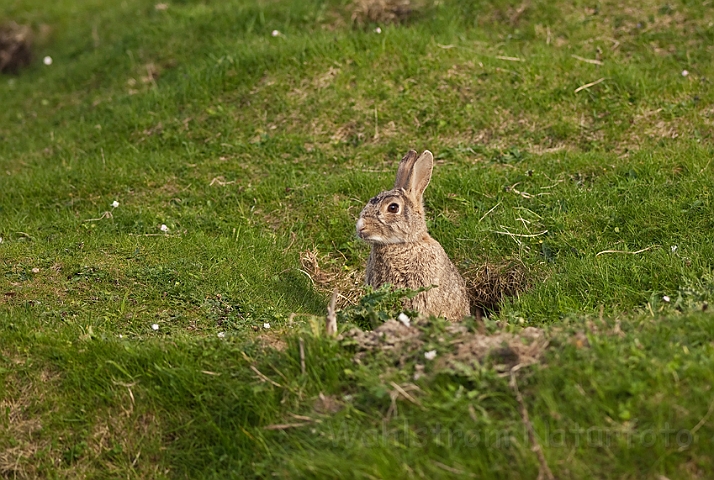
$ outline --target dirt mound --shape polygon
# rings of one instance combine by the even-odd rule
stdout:
[[[501,332],[491,335],[485,335],[477,333],[463,335],[457,338],[453,344],[455,347],[454,351],[443,356],[439,363],[443,366],[447,366],[451,368],[457,368],[464,365],[474,366],[488,358],[494,361],[497,370],[506,370],[518,365],[529,365],[538,362],[541,356],[547,347],[548,343],[543,330],[533,327],[528,327],[516,334]]]
[[[419,348],[423,343],[420,338],[422,334],[421,330],[413,326],[407,326],[396,320],[389,320],[372,331],[363,331],[357,328],[353,328],[344,335],[344,338],[352,339],[358,347],[358,351],[369,351],[374,350],[398,352],[407,347],[414,347]]]
[[[0,25],[0,73],[17,73],[19,69],[30,64],[32,57],[32,46],[33,36],[30,27],[12,22]]]
[[[538,362],[549,343],[542,329],[528,327],[518,333],[498,332],[491,334],[471,332],[462,324],[449,324],[442,330],[429,328],[428,320],[418,320],[408,326],[396,320],[389,320],[372,331],[365,331],[355,328],[342,335],[342,340],[347,345],[354,345],[357,350],[354,359],[360,364],[373,354],[380,354],[392,357],[398,365],[405,365],[409,359],[416,360],[420,363],[433,360],[435,370],[462,370],[466,367],[474,367],[488,359],[493,362],[497,370],[503,371],[518,365],[528,365]],[[440,346],[435,350],[421,353],[426,344]]]

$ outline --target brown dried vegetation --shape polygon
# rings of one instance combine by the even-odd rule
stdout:
[[[112,477],[124,477],[130,472],[141,478],[157,478],[161,466],[157,459],[140,455],[147,443],[160,442],[162,438],[158,422],[153,415],[137,412],[135,408],[136,399],[132,390],[133,384],[118,384],[116,388],[125,389],[118,411],[96,412],[97,421],[80,444],[84,446],[70,465],[62,452],[78,442],[74,432],[54,432],[51,437],[45,431],[46,420],[58,414],[58,400],[46,397],[46,393],[54,391],[52,385],[58,383],[61,377],[44,369],[36,374],[10,374],[4,378],[5,389],[0,408],[4,418],[0,423],[0,478],[27,479],[45,478],[45,469],[51,469],[58,478],[83,478],[97,472],[97,468]],[[20,366],[24,361],[2,353]]]
[[[352,21],[361,25],[371,22],[384,24],[389,23],[401,23],[407,20],[417,10],[422,7],[422,2],[407,0],[354,0],[353,4]]]
[[[27,25],[19,25],[13,21],[0,26],[0,73],[17,73],[19,69],[30,64],[32,57],[32,51],[33,37],[32,30]]]
[[[150,478],[155,478],[168,471],[160,471],[162,467],[158,459],[141,454],[142,449],[147,450],[146,443],[161,442],[162,437],[157,419],[150,413],[139,414],[134,411],[133,396],[129,395],[131,403],[122,408],[123,412],[106,412],[101,415],[97,415],[98,420],[87,439],[87,447],[83,457],[72,466],[72,471],[83,471],[90,472],[96,468],[97,461],[101,463],[101,469],[112,476],[126,476],[131,470],[137,477]],[[119,456],[112,452],[122,452]]]
[[[10,375],[5,378],[5,388],[4,397],[0,402],[0,410],[4,417],[0,425],[0,475],[4,478],[14,478],[23,479],[38,478],[37,466],[34,460],[38,453],[49,448],[49,440],[42,437],[41,433],[43,424],[39,414],[35,411],[38,404],[42,403],[43,398],[42,391],[47,388],[44,384],[53,382],[57,378],[48,372],[44,371],[35,378],[21,377],[17,375]],[[23,363],[20,359],[14,363]],[[42,388],[38,388],[38,384],[42,384]]]
[[[502,301],[508,297],[516,297],[528,288],[527,266],[519,261],[513,260],[500,263],[486,262],[478,266],[470,268],[463,273],[467,286],[467,290],[471,301],[472,311],[479,309],[492,311],[497,310]]]
[[[309,276],[315,288],[325,295],[331,295],[336,288],[339,292],[337,306],[342,307],[348,304],[356,303],[357,299],[364,293],[364,271],[360,269],[348,268],[343,260],[326,255],[320,255],[317,248],[301,252],[300,259],[303,272]]]

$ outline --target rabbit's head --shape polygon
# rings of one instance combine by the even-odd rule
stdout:
[[[391,244],[423,241],[427,236],[427,229],[424,212],[423,201],[423,194],[430,181],[433,168],[433,154],[428,150],[419,155],[414,150],[410,150],[403,158],[399,165],[394,188],[380,193],[369,201],[362,211],[356,226],[358,236],[369,243],[378,244]]]

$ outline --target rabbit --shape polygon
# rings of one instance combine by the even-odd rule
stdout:
[[[375,288],[387,283],[398,288],[418,289],[425,287],[433,287],[404,302],[404,307],[426,315],[442,316],[450,320],[460,320],[470,314],[470,304],[465,282],[439,243],[428,234],[423,203],[423,194],[430,181],[434,164],[432,152],[426,150],[419,156],[415,150],[410,150],[399,163],[394,189],[383,192],[372,198],[363,209],[356,224],[357,236],[372,246],[366,269],[366,284]]]

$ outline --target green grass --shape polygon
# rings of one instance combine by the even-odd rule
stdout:
[[[0,6],[0,16],[50,32],[37,37],[35,63],[19,75],[0,77],[0,453],[0,473],[7,478],[65,477],[212,478],[244,477],[455,478],[468,471],[485,478],[535,478],[539,466],[525,436],[514,393],[491,365],[470,372],[434,371],[418,381],[421,408],[398,396],[398,414],[389,416],[391,383],[410,383],[421,351],[398,369],[389,355],[354,366],[350,349],[315,333],[332,285],[314,285],[299,264],[302,252],[313,249],[336,279],[360,276],[369,249],[354,237],[354,223],[365,201],[393,183],[397,161],[408,148],[433,150],[438,161],[426,198],[430,230],[460,267],[517,259],[527,267],[531,287],[488,320],[513,331],[529,324],[547,329],[552,341],[540,367],[522,369],[518,382],[551,469],[558,478],[700,478],[712,471],[713,323],[710,311],[700,311],[714,294],[713,107],[714,6],[705,3],[427,2],[405,24],[352,26],[348,1],[176,1],[163,12],[147,1],[9,1]],[[337,414],[318,413],[313,408],[321,391],[341,404]],[[289,414],[317,417],[321,422],[276,432],[265,425],[300,422]],[[307,372],[301,373],[297,337],[305,341]],[[577,332],[587,332],[589,347],[573,345]],[[251,365],[281,386],[260,381]]]

